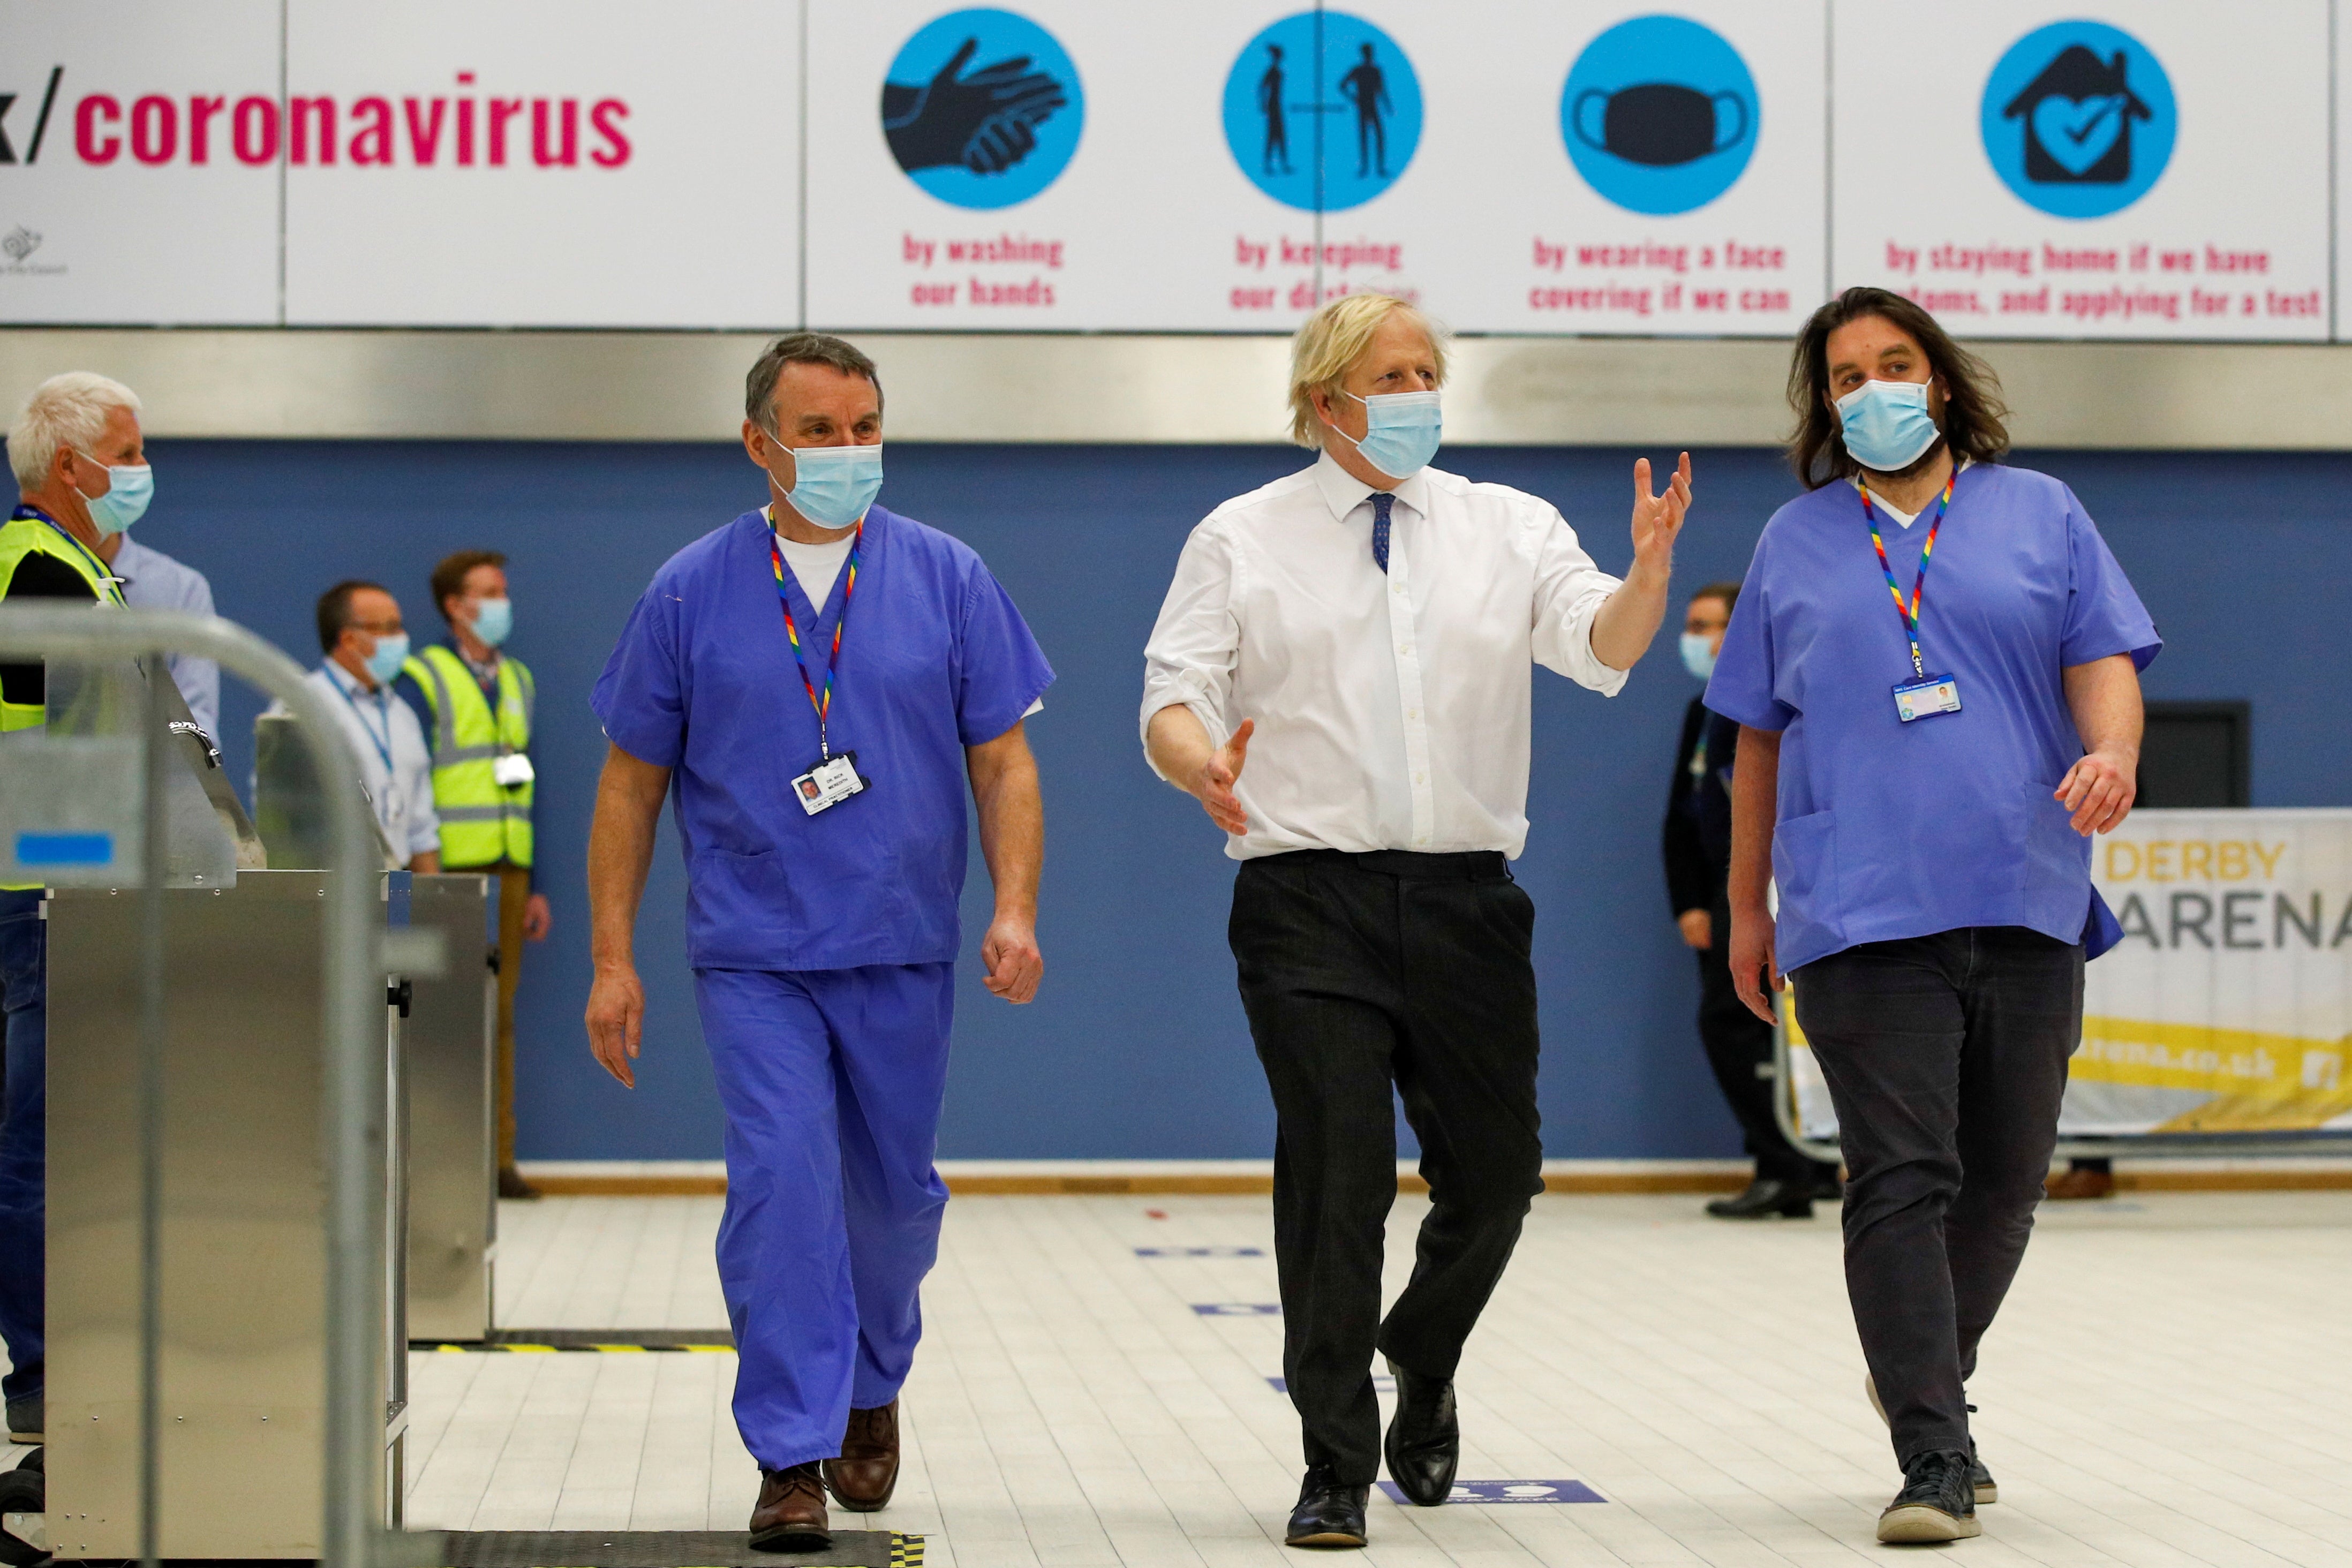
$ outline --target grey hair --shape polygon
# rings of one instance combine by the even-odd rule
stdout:
[[[767,347],[747,375],[745,411],[747,419],[770,435],[777,435],[773,405],[774,387],[783,367],[793,363],[825,365],[845,374],[863,377],[875,386],[878,412],[883,395],[876,365],[866,354],[845,340],[825,332],[798,331],[778,338]]]
[[[46,484],[58,449],[70,447],[85,453],[102,437],[110,410],[120,407],[135,413],[142,406],[139,398],[126,385],[102,375],[87,372],[70,372],[53,376],[37,386],[5,437],[10,466],[21,490],[31,491]]]

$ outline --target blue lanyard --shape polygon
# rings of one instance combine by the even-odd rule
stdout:
[[[379,741],[373,729],[366,723],[363,711],[356,702],[350,691],[331,669],[322,665],[322,670],[331,683],[352,709],[382,761],[389,780],[395,773],[390,747],[391,732],[386,694],[380,689],[376,695],[380,716],[383,724],[383,738]]]
[[[78,552],[94,572],[115,604],[125,605],[117,579],[105,563],[53,518],[37,509],[26,504],[20,504],[11,512],[11,521],[37,520],[47,524]]]

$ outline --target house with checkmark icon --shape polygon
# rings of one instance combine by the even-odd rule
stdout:
[[[2126,55],[2118,49],[2106,63],[2084,45],[2067,46],[2002,110],[2004,118],[2023,120],[2025,178],[2031,182],[2053,184],[2124,184],[2131,178],[2132,121],[2152,120],[2154,111],[2131,89],[2126,79]]]

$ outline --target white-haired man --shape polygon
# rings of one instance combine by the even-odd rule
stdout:
[[[1307,1474],[1286,1538],[1294,1546],[1362,1546],[1365,1500],[1383,1453],[1400,1490],[1425,1507],[1449,1495],[1460,1443],[1451,1382],[1465,1339],[1507,1263],[1540,1178],[1531,903],[1507,872],[1526,840],[1531,662],[1613,695],[1663,622],[1673,547],[1691,500],[1687,453],[1663,495],[1653,495],[1647,459],[1635,463],[1632,568],[1622,582],[1598,570],[1558,510],[1536,497],[1427,468],[1438,447],[1445,338],[1409,303],[1357,294],[1318,309],[1293,343],[1293,437],[1322,453],[1308,469],[1221,505],[1190,536],[1149,646],[1141,716],[1147,756],[1160,776],[1198,796],[1240,862],[1230,928],[1243,1001],[1277,1110],[1275,1215],[1287,1387],[1302,1420]],[[1419,1136],[1432,1200],[1411,1281],[1383,1321],[1379,1310],[1386,1217],[1396,1191],[1392,1091]],[[1376,1349],[1396,1374],[1397,1411],[1383,1440],[1370,1373]]]
[[[42,383],[7,434],[8,455],[21,498],[0,533],[0,600],[47,598],[122,605],[122,594],[98,551],[141,515],[152,489],[133,394],[119,383],[88,373],[72,373]],[[46,928],[40,914],[42,887],[37,884],[0,886],[0,984],[5,984],[5,1068],[0,1113],[0,1334],[11,1369],[0,1384],[12,1441],[43,1441],[45,1226]],[[0,665],[0,734],[38,727],[45,722],[46,669],[33,662]]]

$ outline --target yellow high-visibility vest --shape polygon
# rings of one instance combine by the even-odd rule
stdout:
[[[20,563],[28,555],[46,554],[65,563],[89,584],[93,600],[120,606],[125,602],[112,576],[91,551],[53,524],[40,518],[19,518],[0,526],[0,596],[5,595]],[[46,723],[44,704],[0,701],[0,732],[39,727]]]
[[[20,563],[30,554],[46,554],[67,563],[89,584],[94,601],[120,606],[125,604],[118,584],[100,561],[86,546],[41,518],[19,518],[0,526],[0,597],[5,597]],[[0,733],[43,727],[47,720],[44,702],[13,702],[0,695]],[[26,890],[45,885],[43,883],[0,884],[0,890]]]
[[[506,861],[527,868],[533,862],[532,783],[500,785],[495,777],[499,758],[528,751],[535,705],[535,682],[526,667],[509,655],[499,658],[496,712],[469,668],[455,649],[434,644],[406,660],[403,670],[417,682],[435,715],[430,740],[435,805],[440,821],[441,861],[446,869],[469,868]]]

